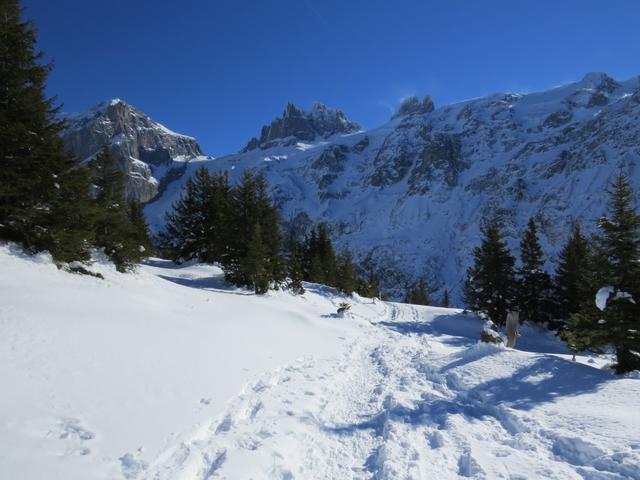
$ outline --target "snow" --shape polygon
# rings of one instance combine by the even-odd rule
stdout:
[[[610,296],[614,291],[614,287],[610,286],[605,286],[600,288],[597,292],[595,296],[595,301],[597,308],[603,311],[606,309],[608,300]]]
[[[606,211],[608,183],[620,168],[630,175],[634,188],[640,189],[640,177],[632,166],[640,160],[636,150],[640,112],[637,100],[640,87],[638,77],[621,83],[596,72],[579,81],[545,91],[523,94],[502,93],[442,107],[428,114],[403,117],[367,131],[333,136],[320,141],[303,141],[290,136],[264,149],[259,148],[186,166],[184,175],[166,188],[144,209],[154,233],[163,230],[165,214],[179,196],[183,185],[198,167],[229,172],[230,180],[236,182],[244,170],[251,169],[264,174],[285,220],[305,211],[313,222],[327,222],[335,233],[337,248],[350,248],[357,262],[373,258],[382,271],[394,270],[405,274],[409,282],[426,275],[438,299],[447,287],[453,304],[461,305],[465,273],[472,260],[471,251],[480,243],[479,221],[490,211],[499,211],[504,217],[506,239],[513,253],[517,255],[521,233],[532,216],[539,222],[540,240],[548,260],[545,269],[550,272],[574,221],[580,222],[586,235],[595,231],[594,219]],[[606,103],[590,103],[596,93],[606,98]],[[402,299],[405,291],[388,292]],[[286,155],[286,161],[274,161]]]
[[[0,369],[4,395],[0,396],[0,478],[41,479],[300,479],[409,479],[436,478],[638,479],[640,459],[640,375],[617,377],[602,368],[602,357],[578,355],[576,363],[560,340],[536,326],[523,325],[516,350],[477,342],[484,321],[459,310],[381,302],[354,296],[348,317],[336,318],[337,305],[346,300],[327,287],[306,283],[307,292],[299,297],[280,290],[261,297],[226,285],[216,267],[191,263],[180,267],[154,258],[130,275],[120,274],[100,260],[90,268],[104,275],[105,280],[58,271],[47,256],[26,257],[7,245],[0,247]]]

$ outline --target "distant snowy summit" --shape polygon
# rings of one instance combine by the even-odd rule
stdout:
[[[252,138],[242,151],[246,152],[258,148],[265,149],[280,145],[292,145],[300,141],[312,141],[318,138],[326,138],[333,135],[353,133],[362,129],[357,123],[349,121],[346,116],[341,110],[330,108],[321,103],[316,102],[310,111],[304,111],[289,101],[282,115],[274,120],[270,124],[263,127],[259,138]]]
[[[126,188],[128,199],[143,202],[147,202],[158,194],[162,183],[176,175],[175,170],[180,170],[183,165],[182,161],[192,159],[203,155],[200,147],[194,138],[173,132],[134,107],[119,99],[113,99],[99,103],[84,113],[63,115],[68,125],[63,134],[63,139],[67,147],[82,161],[87,161],[93,158],[103,147],[108,146],[116,158],[126,176]]]

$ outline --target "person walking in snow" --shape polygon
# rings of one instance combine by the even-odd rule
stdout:
[[[519,312],[516,310],[508,311],[506,321],[507,347],[514,348],[515,346],[519,328]]]

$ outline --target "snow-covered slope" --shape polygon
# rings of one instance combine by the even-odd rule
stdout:
[[[184,162],[202,155],[201,149],[194,138],[175,133],[120,99],[115,99],[97,104],[86,112],[79,114],[65,114],[64,118],[67,122],[67,126],[62,135],[66,145],[82,162],[91,159],[106,145],[115,156],[126,177],[126,188],[128,199],[143,202],[148,201],[157,195],[164,184],[183,173]]]
[[[431,478],[640,479],[640,377],[631,375],[619,378],[597,368],[602,360],[579,356],[574,363],[561,343],[537,329],[524,329],[517,351],[475,343],[483,323],[456,310],[411,306],[355,298],[349,318],[337,318],[334,313],[340,298],[324,287],[309,284],[306,295],[295,297],[281,291],[261,297],[226,287],[217,268],[196,264],[179,267],[154,259],[131,275],[119,274],[102,262],[92,267],[106,277],[102,280],[59,272],[45,255],[28,259],[7,245],[0,247],[0,478],[15,479],[249,479],[426,479]]]
[[[637,77],[621,83],[601,73],[593,73],[574,83],[533,94],[497,94],[435,109],[430,99],[407,101],[389,123],[368,131],[356,131],[354,126],[343,132],[329,128],[313,137],[296,138],[296,128],[282,128],[290,110],[300,111],[291,106],[262,133],[263,140],[253,140],[241,153],[189,164],[182,178],[172,184],[145,209],[155,231],[162,229],[164,214],[178,196],[187,177],[200,166],[229,171],[233,180],[248,167],[265,173],[286,220],[307,213],[313,221],[328,221],[341,245],[351,247],[359,260],[369,260],[380,268],[399,270],[411,279],[426,274],[436,286],[447,286],[459,300],[462,282],[472,249],[479,241],[478,231],[482,216],[493,210],[502,215],[508,229],[512,248],[517,248],[519,235],[530,216],[538,220],[544,245],[551,257],[559,250],[573,220],[583,221],[587,230],[592,227],[594,218],[605,210],[607,182],[621,169],[631,175],[635,187],[640,191],[640,178],[637,167],[640,151],[640,81]],[[401,280],[391,278],[386,285],[403,287]],[[326,125],[346,124],[342,116]],[[313,118],[312,110],[305,118]]]

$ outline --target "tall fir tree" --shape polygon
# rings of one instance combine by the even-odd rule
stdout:
[[[128,204],[125,199],[125,188],[124,175],[106,146],[91,164],[91,169],[93,173],[93,183],[95,187],[95,245],[102,248],[113,262],[118,270],[123,272],[132,269],[136,263],[146,256],[144,249],[138,241],[138,233],[131,220]]]
[[[271,278],[269,270],[268,248],[267,243],[263,240],[260,223],[256,222],[250,239],[246,247],[244,257],[241,259],[240,266],[242,278],[244,278],[243,283],[247,286],[252,286],[256,294],[263,294],[268,291]]]
[[[553,281],[554,316],[564,322],[573,314],[578,313],[585,304],[593,300],[592,292],[593,274],[593,268],[592,249],[588,238],[583,235],[579,224],[575,224],[568,239],[559,254],[557,266]]]
[[[35,49],[36,33],[32,22],[21,20],[21,10],[18,0],[4,0],[0,5],[0,111],[0,238],[18,242],[30,251],[49,250],[56,260],[68,261],[87,258],[87,212],[78,210],[86,205],[89,185],[86,174],[74,171],[77,163],[66,153],[59,134],[64,124],[56,119],[58,108],[54,107],[54,99],[47,99],[45,93],[46,81],[52,66],[41,63],[44,55]],[[78,201],[77,212],[73,211],[73,201]]]
[[[331,286],[335,285],[337,267],[336,262],[336,255],[326,223],[319,223],[312,231],[307,243],[307,249],[305,266],[307,280],[312,282],[325,284]]]
[[[304,253],[304,244],[291,238],[288,243],[289,247],[287,258],[287,273],[289,280],[288,287],[294,294],[302,294],[306,292],[303,285],[304,275],[303,265]]]
[[[144,216],[142,205],[137,202],[130,202],[128,208],[128,216],[132,226],[132,237],[135,243],[138,247],[139,253],[149,256],[154,253],[154,248],[149,229]]]
[[[194,259],[204,262],[211,261],[208,254],[207,237],[210,222],[206,221],[208,196],[211,186],[211,179],[208,170],[200,167],[187,181],[181,196],[173,205],[172,211],[167,213],[166,218],[165,232],[161,235],[161,244],[171,258],[178,263]]]
[[[521,320],[527,320],[537,322],[544,322],[550,319],[551,301],[551,277],[544,269],[544,261],[542,248],[539,241],[536,224],[533,218],[530,218],[520,243],[521,259],[521,265],[517,272],[517,303]]]
[[[567,336],[573,348],[596,348],[611,344],[616,349],[617,363],[616,369],[620,373],[640,369],[640,283],[640,217],[636,212],[634,204],[635,196],[628,178],[621,173],[614,180],[612,188],[609,192],[610,198],[608,215],[600,219],[598,223],[600,234],[598,238],[597,267],[596,277],[601,287],[612,287],[612,291],[601,311],[595,308],[592,302],[588,302],[580,312],[570,317]]]
[[[358,288],[358,281],[353,264],[353,258],[351,252],[347,249],[339,254],[336,261],[336,272],[335,285],[337,289],[343,293],[350,295]]]
[[[448,289],[445,288],[442,299],[441,303],[442,307],[447,308],[451,307],[450,306],[450,297]]]
[[[468,306],[473,310],[485,313],[497,324],[505,324],[507,311],[514,306],[515,287],[514,258],[511,254],[505,241],[501,222],[495,217],[484,224],[481,230],[483,235],[481,245],[475,248],[473,252],[474,262],[473,266],[469,268],[465,285],[465,300]]]
[[[417,305],[428,305],[431,303],[429,297],[429,289],[427,281],[423,278],[420,278],[410,289],[405,298],[406,303]]]

